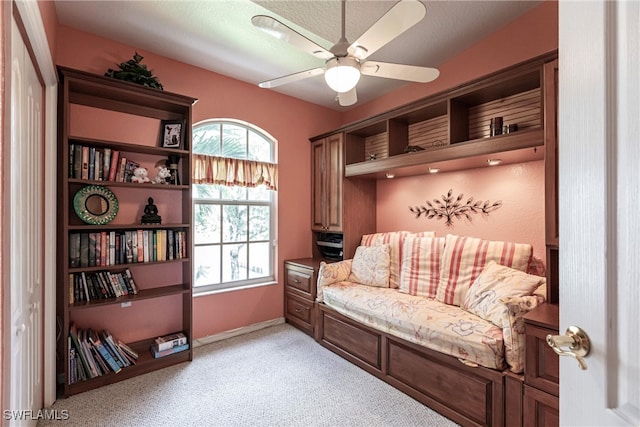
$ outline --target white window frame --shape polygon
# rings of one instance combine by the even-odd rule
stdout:
[[[268,240],[271,246],[269,257],[270,274],[263,277],[227,282],[216,283],[207,285],[195,286],[197,267],[195,261],[195,248],[199,246],[207,246],[212,244],[196,244],[194,239],[193,250],[194,255],[193,266],[193,275],[192,279],[194,284],[192,293],[194,297],[260,286],[273,285],[277,284],[275,277],[276,240],[277,193],[271,189],[271,197],[269,201],[225,200],[197,199],[192,192],[192,205],[194,232],[195,234],[195,219],[196,205],[208,204],[220,206],[222,211],[222,206],[227,205],[262,206],[270,206],[270,235]],[[192,130],[202,125],[215,124],[221,125],[221,133],[225,124],[243,127],[248,130],[260,135],[271,143],[271,160],[259,159],[264,161],[276,162],[276,148],[277,140],[266,131],[250,123],[240,120],[224,118],[225,119],[206,119],[193,124]],[[222,256],[224,244],[221,237],[220,242],[213,244],[220,247]],[[247,221],[251,220],[248,215]],[[194,149],[193,153],[197,154]]]

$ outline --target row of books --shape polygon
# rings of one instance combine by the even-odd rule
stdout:
[[[70,233],[69,244],[69,264],[70,268],[115,265],[131,263],[138,263],[164,261],[187,258],[187,251],[186,232],[182,230],[164,229],[140,229],[136,230]]]
[[[121,155],[120,151],[107,148],[100,149],[93,147],[76,144],[70,144],[69,149],[69,178],[99,181],[130,182],[133,175],[133,170],[141,165],[137,162],[133,161]]]
[[[69,273],[69,303],[74,304],[75,302],[114,298],[126,295],[132,295],[137,294],[138,289],[128,267],[125,271],[117,273],[108,271]]]
[[[68,359],[68,384],[74,384],[79,381],[93,378],[113,372],[118,373],[124,368],[135,364],[139,356],[133,349],[111,335],[108,330],[103,330],[99,333],[91,329],[80,329],[72,322],[70,326],[68,346],[69,350]]]

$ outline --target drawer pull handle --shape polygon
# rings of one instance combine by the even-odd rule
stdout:
[[[297,279],[294,279],[294,283],[298,283],[297,284],[301,283],[301,280]]]
[[[295,311],[296,313],[300,313],[302,311],[298,308],[296,308]]]
[[[548,345],[552,348],[554,352],[561,356],[570,356],[575,358],[582,370],[586,370],[587,366],[583,359],[585,357],[590,353],[590,341],[586,333],[580,328],[573,326],[569,326],[565,335],[547,335],[546,340]],[[562,347],[565,347],[569,349],[563,349]]]

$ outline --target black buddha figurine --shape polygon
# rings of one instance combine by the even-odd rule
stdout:
[[[153,198],[149,197],[148,200],[148,204],[145,206],[141,221],[142,224],[161,224],[161,216],[158,215],[158,211],[157,207],[153,204]]]

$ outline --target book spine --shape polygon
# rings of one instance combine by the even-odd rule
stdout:
[[[167,229],[167,252],[168,250],[167,259],[171,260],[175,259],[175,235],[174,230],[169,229],[168,231]]]
[[[89,147],[83,146],[82,149],[82,163],[81,179],[86,180],[88,180],[89,176]]]
[[[120,162],[119,168],[116,177],[116,181],[119,182],[124,182],[124,175],[126,164],[127,159],[125,157],[121,157]]]
[[[95,180],[100,181],[104,180],[103,179],[102,159],[103,153],[101,150],[96,150],[95,157],[95,168],[94,166],[95,174]]]
[[[68,178],[74,178],[74,162],[75,148],[75,144],[71,143],[69,145],[69,152],[68,173]]]
[[[116,263],[116,235],[115,231],[110,231],[109,234],[109,260],[108,265],[115,265]]]
[[[73,174],[73,178],[77,179],[81,178],[82,172],[82,146],[78,144],[77,143],[74,147],[74,157]]]
[[[107,181],[109,177],[110,168],[111,154],[111,149],[109,148],[104,148],[102,154],[102,180]]]
[[[92,344],[97,350],[103,359],[108,365],[113,372],[117,373],[121,371],[122,367],[118,365],[118,364],[113,357],[98,338],[96,336],[90,337],[89,338]]]
[[[137,256],[137,262],[141,263],[144,262],[144,237],[142,228],[135,231],[137,232],[136,233],[137,251],[137,255],[134,255],[134,257]]]
[[[131,290],[131,291],[133,294],[137,294],[138,293],[138,289],[132,276],[132,274],[129,268],[128,267],[125,271],[125,275],[129,283]]]
[[[146,230],[143,230],[143,234],[142,238],[143,240],[143,260],[144,262],[148,262],[150,261],[149,252],[149,230],[144,229]]]
[[[119,151],[117,150],[112,150],[111,157],[110,167],[109,172],[109,176],[108,180],[111,181],[116,181],[116,177],[118,169],[119,163]]]
[[[95,151],[96,151],[94,147],[89,147],[88,169],[88,179],[91,180],[95,180]]]
[[[99,265],[104,266],[108,265],[108,250],[109,246],[108,239],[108,235],[106,231],[102,231],[100,234],[100,242],[101,246],[100,255],[100,261]]]

